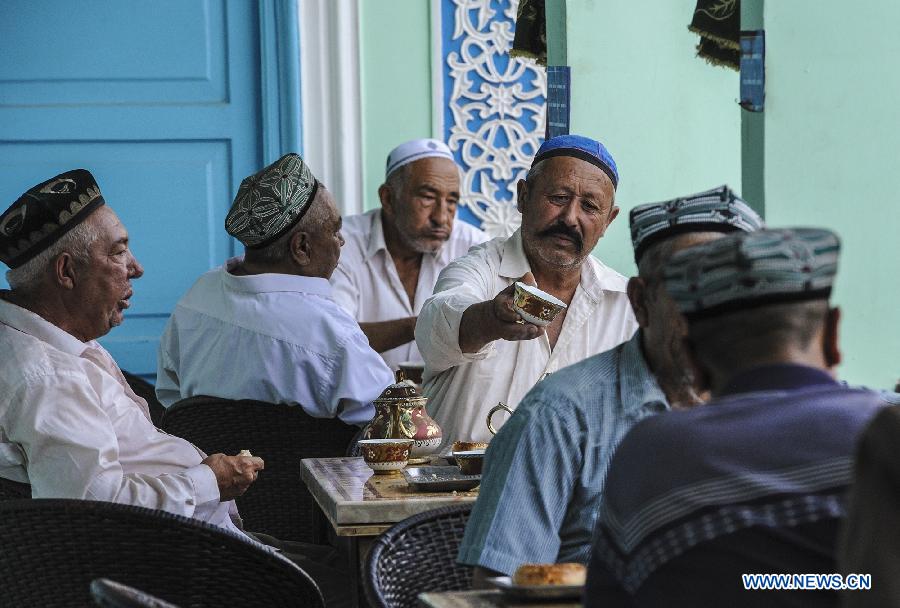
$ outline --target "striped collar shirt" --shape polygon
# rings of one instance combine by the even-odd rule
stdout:
[[[522,563],[577,562],[587,564],[595,517],[603,492],[607,469],[615,448],[630,428],[643,418],[668,409],[668,404],[642,353],[641,334],[638,330],[630,340],[610,350],[563,369],[537,384],[525,397],[514,414],[490,444],[478,499],[469,521],[459,555],[459,562],[510,574]]]

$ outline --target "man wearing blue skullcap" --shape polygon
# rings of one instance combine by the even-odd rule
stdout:
[[[423,307],[416,326],[416,340],[426,366],[424,380],[429,412],[442,428],[445,446],[456,440],[487,441],[490,437],[484,418],[491,407],[502,401],[513,410],[526,392],[545,375],[610,348],[628,339],[637,327],[626,296],[626,279],[589,254],[620,211],[614,202],[618,176],[615,162],[602,144],[583,136],[567,135],[548,140],[538,149],[528,175],[517,184],[517,206],[522,215],[521,228],[507,239],[498,238],[471,249],[467,255],[452,262],[441,273],[432,296]],[[515,281],[529,282],[568,305],[546,328],[523,320],[512,307]]]
[[[685,324],[662,285],[662,269],[664,262],[680,249],[721,237],[728,232],[757,230],[763,220],[726,185],[701,193],[633,208],[629,218],[638,276],[629,279],[628,296],[640,327],[631,339],[607,351],[571,365],[536,385],[521,401],[514,415],[492,441],[485,461],[478,500],[474,506],[459,553],[459,562],[475,566],[475,585],[491,574],[512,574],[521,563],[588,562],[596,510],[603,493],[607,468],[618,442],[633,425],[644,418],[675,407],[691,407],[700,400],[681,342]]]
[[[754,589],[753,573],[788,575],[782,584],[798,585],[792,574],[835,572],[837,530],[843,523],[857,437],[884,405],[880,392],[849,388],[834,380],[834,371],[841,359],[838,337],[839,310],[828,305],[841,248],[837,236],[826,229],[796,228],[732,234],[673,254],[663,271],[666,290],[688,322],[686,345],[694,363],[699,384],[711,390],[713,398],[702,407],[653,416],[639,422],[622,441],[610,465],[605,493],[598,517],[585,597],[588,608],[615,605],[648,607],[729,606],[837,606],[841,577],[818,578],[808,590],[763,591]]]

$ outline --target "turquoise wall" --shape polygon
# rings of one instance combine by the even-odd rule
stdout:
[[[364,0],[360,3],[359,23],[360,33],[361,108],[364,209],[368,209],[378,206],[377,189],[384,179],[385,160],[389,151],[398,144],[411,139],[432,136],[431,63],[431,39],[430,4],[429,0],[394,0],[386,1]]]
[[[890,70],[892,60],[900,57],[900,40],[895,31],[900,19],[900,2],[884,0],[853,4],[844,10],[823,11],[821,3],[810,0],[768,1],[763,8],[766,39],[765,157],[764,180],[767,220],[772,225],[809,225],[829,227],[840,234],[843,244],[835,301],[843,308],[842,342],[845,360],[840,373],[847,381],[891,388],[900,373],[900,287],[897,282],[897,262],[900,258],[900,214],[897,210],[897,180],[900,175],[900,155],[897,151],[900,83]]]
[[[696,5],[696,0],[568,0],[566,4],[567,56],[572,69],[572,131],[602,140],[616,159],[622,180],[616,196],[622,212],[594,252],[606,263],[627,275],[635,272],[628,228],[627,212],[632,206],[688,194],[726,183],[741,192],[741,133],[738,73],[729,69],[711,66],[695,55],[698,36],[686,30]]]

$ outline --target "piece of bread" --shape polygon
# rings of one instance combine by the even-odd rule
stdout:
[[[561,563],[557,564],[523,564],[517,568],[512,578],[513,584],[520,586],[559,585],[572,586],[584,585],[586,578],[586,567],[578,563]]]

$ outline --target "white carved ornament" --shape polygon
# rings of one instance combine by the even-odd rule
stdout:
[[[546,71],[531,60],[508,57],[512,45],[518,0],[502,0],[500,14],[491,7],[492,0],[443,0],[454,5],[453,42],[461,40],[459,52],[449,52],[445,60],[451,87],[445,94],[452,119],[447,143],[463,166],[464,172],[461,195],[462,203],[480,220],[482,228],[492,236],[508,236],[519,227],[521,219],[515,205],[515,183],[525,175],[544,134],[544,107],[546,96]]]

